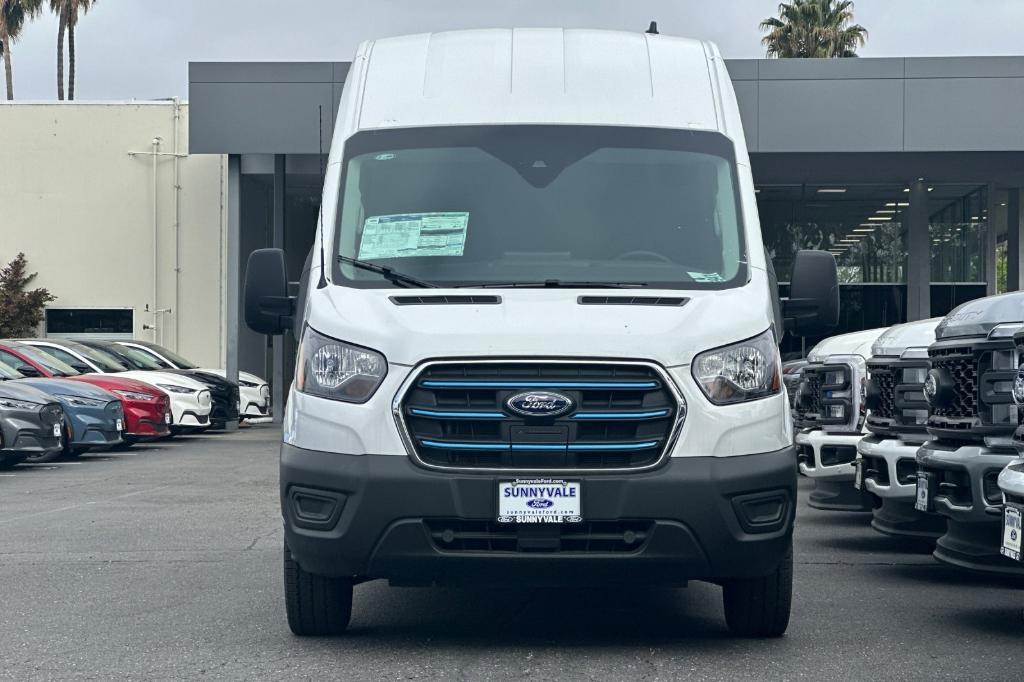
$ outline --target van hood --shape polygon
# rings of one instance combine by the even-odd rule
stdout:
[[[808,361],[812,363],[819,363],[825,361],[828,357],[838,355],[857,355],[866,359],[870,357],[872,345],[887,328],[879,328],[839,335],[821,340],[808,354]]]
[[[356,289],[332,285],[322,289],[311,288],[307,302],[307,323],[321,334],[382,352],[390,363],[411,366],[427,359],[446,357],[566,357],[645,359],[667,366],[687,365],[700,352],[757,336],[772,326],[765,273],[751,268],[751,282],[740,288],[717,291],[622,289]],[[391,297],[471,296],[497,297],[496,303],[398,304]],[[662,297],[687,299],[682,305],[583,304],[582,297],[615,298]]]

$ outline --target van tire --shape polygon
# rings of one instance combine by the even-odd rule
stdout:
[[[793,551],[791,544],[775,572],[762,577],[732,580],[723,584],[723,598],[726,621],[731,633],[745,637],[779,637],[785,633],[790,619],[793,581]]]
[[[308,573],[292,558],[289,547],[285,542],[283,556],[285,597],[288,624],[292,632],[300,636],[336,636],[344,633],[350,623],[353,595],[353,581],[347,578],[331,578]]]

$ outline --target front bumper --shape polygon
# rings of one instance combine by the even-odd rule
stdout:
[[[114,401],[101,407],[66,406],[65,410],[71,429],[70,445],[76,448],[98,447],[116,445],[122,442],[122,430],[117,429],[117,420],[121,419],[124,427],[124,415],[121,401]]]
[[[893,499],[913,502],[916,494],[916,459],[919,443],[908,443],[895,438],[879,438],[868,436],[861,439],[857,446],[859,457],[864,462],[863,486],[869,492],[883,499]],[[870,471],[877,471],[873,476]]]
[[[929,441],[919,448],[917,458],[919,474],[928,477],[928,507],[948,518],[947,531],[938,541],[934,556],[940,561],[969,569],[1006,574],[1024,574],[1020,564],[999,555],[1002,536],[1002,501],[996,481],[1000,472],[1016,457],[1016,453],[1003,450],[993,450],[981,445],[966,445],[950,444],[940,441]]]
[[[835,481],[854,481],[856,469],[852,466],[856,459],[858,443],[864,435],[860,433],[848,434],[829,433],[819,429],[802,431],[796,434],[797,453],[799,460],[799,469],[801,474],[813,479]]]
[[[210,426],[210,414],[212,410],[212,401],[208,389],[191,394],[185,394],[168,392],[174,427],[197,427],[201,428]]]
[[[271,402],[269,386],[265,384],[257,387],[241,386],[239,391],[240,395],[240,413],[242,418],[257,418],[271,416]]]
[[[772,573],[790,546],[796,494],[793,448],[762,454],[731,457],[678,457],[655,469],[636,473],[558,475],[581,483],[583,524],[497,524],[497,482],[517,477],[509,474],[437,472],[418,467],[407,456],[334,454],[283,445],[281,452],[281,495],[286,541],[295,559],[309,573],[365,579],[384,578],[398,584],[501,583],[561,584],[591,580],[637,584],[682,584],[693,578],[714,581]],[[593,530],[593,545],[578,540]]]
[[[40,454],[60,449],[62,437],[54,435],[52,424],[42,423],[38,409],[26,410],[4,408],[0,413],[0,454],[19,455],[31,455]]]
[[[858,460],[863,472],[863,489],[879,498],[881,505],[873,509],[872,528],[886,535],[934,540],[946,532],[946,519],[942,516],[917,511],[914,507],[916,492],[917,468],[916,454],[921,444],[905,442],[896,438],[883,438],[870,435],[862,438],[858,445]]]

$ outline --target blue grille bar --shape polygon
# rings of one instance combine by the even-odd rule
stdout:
[[[611,420],[616,419],[630,420],[653,419],[667,416],[672,412],[668,409],[649,411],[639,412],[581,412],[571,416],[575,419],[585,420],[588,419],[601,420],[607,419]]]
[[[659,387],[659,382],[590,382],[568,381],[483,381],[461,380],[424,380],[419,384],[426,388],[489,388],[493,389],[510,388],[555,388],[570,389],[574,388],[583,389],[654,389]]]
[[[420,440],[421,444],[427,447],[442,449],[503,451],[507,450],[524,451],[618,451],[647,449],[659,446],[659,441],[649,441],[625,443],[613,443],[591,444],[586,443],[558,444],[512,443],[511,444],[493,443],[446,442],[429,440]]]
[[[416,408],[412,408],[409,413],[416,416],[421,416],[435,418],[472,419],[503,419],[507,417],[503,412],[482,412],[460,411],[439,411]]]

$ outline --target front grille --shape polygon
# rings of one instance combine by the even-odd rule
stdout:
[[[918,434],[924,439],[929,407],[923,392],[924,380],[929,367],[928,360],[902,360],[893,358],[872,360],[868,365],[868,387],[869,403],[865,427],[877,435],[890,436]]]
[[[412,381],[399,406],[399,416],[417,458],[426,465],[440,467],[530,470],[577,469],[581,470],[641,468],[655,466],[666,452],[684,411],[665,375],[651,365],[620,363],[498,361],[494,362],[449,362],[426,365]],[[572,408],[558,417],[520,416],[505,405],[510,398],[531,391],[557,393],[572,400]]]
[[[464,552],[487,553],[491,552],[518,553],[625,553],[640,551],[650,537],[654,522],[648,521],[614,520],[551,525],[531,524],[525,528],[512,524],[503,524],[487,520],[443,519],[430,519],[425,521],[433,545],[441,552]]]
[[[1012,401],[1012,387],[1016,372],[1015,354],[1011,339],[991,340],[980,338],[971,344],[960,340],[953,342],[939,342],[928,348],[931,367],[937,374],[941,386],[949,385],[950,391],[941,391],[931,406],[928,421],[928,430],[938,437],[981,440],[984,436],[1010,435],[1017,424],[1017,410]]]
[[[48,426],[59,423],[63,420],[64,413],[60,404],[54,403],[42,406],[40,413],[41,421]]]
[[[114,400],[107,404],[105,408],[105,411],[111,420],[123,419],[124,417],[123,407],[120,400]]]

